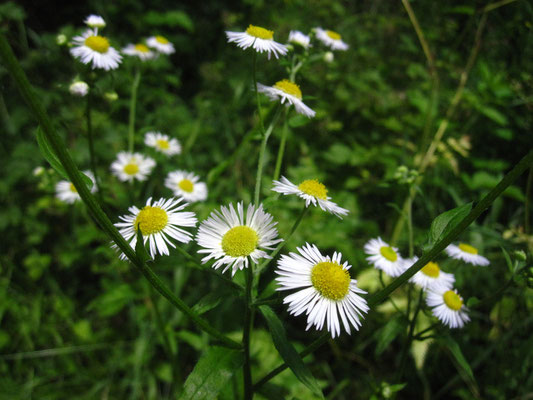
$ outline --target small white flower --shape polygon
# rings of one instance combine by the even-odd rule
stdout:
[[[82,81],[74,81],[69,87],[69,92],[73,95],[82,97],[86,96],[89,90],[89,87],[87,83]]]
[[[148,38],[146,41],[147,45],[152,48],[163,54],[169,55],[175,52],[175,49],[172,43],[168,42],[170,41],[164,37],[160,35],[156,35],[158,36],[153,36]]]
[[[390,246],[379,237],[371,240],[365,244],[364,249],[365,253],[370,256],[365,259],[377,269],[383,270],[388,275],[392,277],[396,277],[402,274],[405,270],[405,265],[404,261],[398,252],[398,248]]]
[[[203,264],[212,259],[216,260],[213,265],[215,269],[225,265],[224,272],[231,267],[233,276],[237,270],[249,267],[249,261],[256,263],[263,258],[271,258],[263,249],[272,250],[274,245],[282,241],[282,239],[277,239],[278,233],[271,214],[264,212],[262,204],[257,209],[253,204],[249,205],[245,214],[243,208],[243,202],[237,204],[237,212],[231,203],[228,207],[221,206],[220,211],[216,210],[211,213],[208,219],[202,222],[199,228],[196,240],[199,246],[204,248],[197,252],[208,254],[202,260]]]
[[[451,244],[445,249],[446,253],[451,257],[455,259],[459,259],[471,264],[479,266],[487,266],[491,263],[488,259],[478,254],[478,249],[468,244],[464,243],[459,243],[459,246]]]
[[[173,191],[174,195],[177,196],[183,197],[186,201],[191,202],[204,201],[207,197],[207,185],[203,182],[198,182],[199,178],[198,176],[190,172],[189,172],[179,170],[177,171],[170,172],[165,180],[165,186]]]
[[[151,158],[138,153],[121,152],[117,154],[117,160],[111,164],[111,171],[122,181],[131,181],[135,180],[144,181],[151,172],[156,164],[154,160]]]
[[[238,47],[245,49],[252,47],[256,51],[260,53],[266,52],[269,60],[272,52],[277,59],[281,55],[286,55],[288,51],[287,47],[284,45],[274,41],[273,38],[274,32],[261,27],[252,25],[250,24],[245,32],[239,32],[225,31],[229,42],[235,42]]]
[[[139,210],[135,205],[129,208],[129,215],[119,217],[122,222],[113,224],[118,228],[120,233],[133,249],[135,249],[137,238],[137,229],[140,228],[145,246],[149,241],[149,253],[153,259],[158,253],[162,255],[169,255],[169,250],[168,246],[175,247],[171,240],[173,239],[183,243],[187,243],[192,240],[192,234],[180,227],[196,227],[197,220],[193,212],[182,212],[181,210],[188,205],[180,198],[161,199],[153,203],[150,197],[146,203],[145,207]],[[124,254],[120,254],[122,259],[126,258]]]
[[[325,30],[319,27],[315,29],[316,37],[325,45],[329,47],[333,50],[341,50],[345,51],[349,48],[348,44],[342,41],[341,35],[336,32],[329,30]]]
[[[258,91],[267,95],[273,101],[280,99],[281,103],[284,104],[287,100],[286,106],[294,105],[297,112],[311,118],[317,113],[303,103],[302,98],[302,93],[298,85],[288,80],[284,79],[275,83],[274,86],[267,86],[260,83],[257,84]]]
[[[73,38],[73,46],[70,51],[73,56],[85,64],[92,63],[92,69],[98,68],[106,70],[117,69],[123,57],[110,45],[108,39],[102,36],[97,35],[93,30],[88,30],[81,35]]]
[[[305,48],[306,49],[310,47],[310,36],[306,35],[300,31],[295,30],[295,31],[291,30],[289,34],[288,42],[290,43],[297,44]]]
[[[181,152],[181,146],[178,140],[174,138],[168,138],[170,137],[159,132],[147,132],[145,135],[145,141],[144,141],[146,145],[154,148],[158,151],[168,156],[180,154]]]
[[[436,285],[450,289],[452,288],[455,281],[455,278],[453,274],[447,273],[442,271],[437,263],[433,262],[429,262],[410,279],[410,282],[415,284],[425,290],[429,290]],[[416,256],[410,259],[404,259],[404,270],[406,270],[419,260]]]
[[[307,208],[311,204],[318,206],[323,210],[331,213],[342,219],[342,215],[347,215],[349,211],[336,205],[334,202],[330,201],[331,198],[327,196],[328,189],[316,179],[305,180],[297,186],[289,181],[288,179],[282,176],[280,181],[273,181],[274,186],[271,190],[286,195],[294,194],[305,200]]]
[[[329,51],[325,53],[324,54],[323,58],[325,62],[330,63],[332,63],[334,60],[334,54],[330,51]]]
[[[60,200],[68,204],[71,204],[81,199],[80,195],[74,185],[70,181],[62,180],[57,183],[55,187],[56,191],[56,197]],[[93,184],[91,189],[91,193],[94,193],[96,190],[96,184],[94,176],[91,171],[83,171],[84,174],[88,176],[91,180]]]
[[[122,53],[131,56],[137,56],[140,60],[144,61],[152,59],[156,57],[156,53],[150,50],[149,47],[141,43],[135,44],[129,44],[122,49]]]
[[[456,292],[458,291],[453,289],[439,286],[436,286],[427,292],[426,302],[428,306],[432,308],[432,314],[436,317],[444,324],[452,328],[462,328],[466,322],[470,320],[467,313],[468,309],[464,306],[462,297]]]
[[[347,261],[341,263],[342,254],[335,252],[332,257],[322,255],[316,246],[307,244],[297,250],[299,254],[293,253],[281,256],[276,272],[279,276],[276,280],[279,285],[278,290],[285,290],[300,289],[296,292],[284,298],[284,302],[289,304],[288,310],[290,314],[297,316],[305,312],[307,316],[307,330],[313,325],[319,330],[323,328],[325,321],[333,339],[340,335],[341,329],[340,319],[346,332],[351,335],[350,325],[359,330],[363,313],[367,313],[369,308],[365,299],[358,294],[367,293],[358,288],[356,279],[351,279],[348,271],[351,267]]]
[[[87,17],[84,21],[84,23],[88,26],[92,28],[104,28],[106,25],[105,20],[100,16],[92,14]]]

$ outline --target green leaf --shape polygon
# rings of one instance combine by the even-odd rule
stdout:
[[[114,287],[92,301],[87,308],[89,310],[96,310],[101,317],[108,317],[116,314],[123,308],[141,295],[133,289],[129,284],[121,284],[121,285]]]
[[[302,115],[297,115],[292,117],[291,117],[288,122],[289,126],[293,128],[304,126],[310,122],[310,119]]]
[[[497,110],[491,107],[485,106],[478,108],[481,113],[492,120],[500,125],[505,126],[509,123],[506,116]]]
[[[265,305],[258,307],[265,318],[272,336],[273,341],[276,348],[283,359],[299,380],[305,385],[315,394],[323,399],[323,395],[315,379],[296,350],[288,340],[282,323],[271,308]]]
[[[400,316],[398,316],[389,320],[386,325],[379,330],[376,334],[377,338],[377,343],[376,347],[375,352],[376,357],[380,356],[388,347],[392,342],[401,332],[405,330],[405,320]]]
[[[470,390],[475,394],[477,394],[476,398],[480,397],[479,396],[479,390],[471,368],[468,362],[464,356],[458,344],[455,340],[448,336],[442,339],[442,343],[446,346],[450,353],[461,377],[469,387]]]
[[[468,215],[472,208],[472,203],[471,202],[461,206],[445,212],[441,214],[436,218],[432,222],[430,230],[430,238],[434,244],[440,239],[450,232],[461,220]]]
[[[511,259],[507,251],[501,245],[500,247],[502,251],[508,268],[511,273],[515,272],[514,271],[514,267]]]
[[[145,22],[150,25],[157,26],[180,27],[190,32],[194,31],[194,24],[192,20],[189,15],[182,11],[178,10],[170,10],[160,13],[161,12],[152,11],[148,12],[145,16]]]
[[[204,353],[185,382],[183,391],[179,399],[182,400],[192,400],[201,399],[205,400],[218,398],[218,394],[224,387],[237,369],[240,368],[243,362],[243,354],[239,351],[220,347],[212,346]]]
[[[144,262],[145,262],[152,259],[151,258],[144,244],[143,236],[140,227],[140,222],[137,227],[137,239],[135,249],[135,251],[138,257]]]
[[[200,299],[193,307],[193,311],[200,315],[216,307],[221,301],[223,297],[217,292],[211,292],[205,296]]]

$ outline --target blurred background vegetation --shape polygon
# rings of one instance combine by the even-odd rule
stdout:
[[[44,104],[82,170],[90,167],[84,116],[85,100],[70,96],[68,86],[84,70],[55,39],[59,33],[71,38],[82,30],[84,17],[95,12],[107,21],[105,32],[116,49],[159,33],[175,44],[176,53],[153,62],[143,73],[137,102],[137,150],[142,150],[142,133],[155,128],[182,141],[183,154],[170,160],[162,160],[149,182],[132,186],[118,182],[108,171],[118,151],[125,150],[133,63],[127,59],[116,71],[99,76],[93,115],[99,169],[107,211],[115,222],[135,200],[139,207],[147,196],[171,196],[163,184],[165,173],[176,168],[192,170],[208,182],[209,201],[191,206],[202,221],[217,205],[251,199],[259,146],[251,81],[251,54],[227,43],[224,30],[244,30],[250,23],[275,30],[275,39],[283,43],[292,29],[308,32],[317,25],[341,33],[350,50],[336,53],[332,64],[321,60],[303,68],[298,78],[306,103],[318,113],[312,121],[291,113],[289,138],[282,174],[296,181],[315,177],[327,184],[334,201],[351,212],[343,221],[313,209],[288,244],[289,251],[309,241],[328,253],[340,250],[353,267],[352,274],[371,293],[381,287],[376,274],[366,263],[362,245],[375,235],[390,239],[408,189],[393,178],[401,164],[413,169],[416,156],[425,150],[447,114],[472,51],[476,52],[460,99],[425,174],[413,206],[416,253],[420,256],[431,221],[441,212],[481,197],[533,146],[533,3],[517,0],[487,12],[484,29],[478,30],[487,1],[411,1],[434,58],[434,69],[430,67],[401,1],[344,1],[332,0],[150,2],[118,0],[76,3],[16,1],[0,4],[1,25]],[[61,178],[44,163],[35,139],[36,123],[0,63],[1,170],[0,175],[0,399],[140,399],[173,398],[210,341],[185,318],[152,290],[138,272],[119,260],[82,205],[66,206],[54,197],[54,184]],[[442,259],[443,269],[455,273],[463,297],[481,299],[470,315],[473,321],[462,330],[439,332],[460,346],[460,355],[437,338],[415,344],[400,383],[395,379],[406,327],[387,302],[366,318],[360,332],[330,342],[312,356],[311,368],[329,399],[386,398],[393,384],[407,383],[397,398],[527,398],[533,394],[532,271],[514,275],[507,266],[503,251],[525,250],[531,262],[531,218],[526,211],[528,171],[461,238],[476,245],[493,265],[477,269]],[[204,318],[239,339],[242,300],[228,295],[228,287],[175,254],[157,259],[154,269],[189,305],[205,306]],[[276,129],[270,143],[263,186],[266,206],[279,223],[280,234],[286,236],[302,204],[298,200],[269,194],[280,132]],[[281,362],[262,319],[258,318],[252,342],[255,378],[262,376]],[[261,397],[307,399],[313,395],[287,370],[262,388]],[[282,306],[276,308],[297,348],[304,348],[320,333],[305,330],[304,318],[291,318]],[[285,63],[259,57],[258,81],[269,85],[286,77]],[[220,398],[235,399],[242,378],[237,377]],[[399,246],[405,254],[408,236],[401,231]],[[399,305],[405,302],[405,289],[395,295]],[[46,168],[41,176],[31,173],[38,165]],[[164,336],[156,328],[158,318],[164,327]],[[471,377],[460,357],[474,370]],[[266,114],[274,105],[264,101]],[[196,244],[190,244],[187,251],[196,252]]]

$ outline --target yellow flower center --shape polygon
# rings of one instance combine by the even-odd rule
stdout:
[[[302,98],[302,93],[298,85],[286,79],[282,80],[275,83],[274,88],[278,89],[301,100]]]
[[[164,139],[158,139],[156,143],[159,148],[164,150],[168,150],[169,148],[169,141]]]
[[[462,299],[458,294],[451,290],[449,290],[444,293],[443,298],[444,301],[447,306],[451,309],[456,311],[460,310],[463,304],[463,300]]]
[[[193,188],[194,186],[193,182],[188,179],[184,179],[180,181],[178,185],[182,190],[189,193],[193,192]]]
[[[138,173],[139,172],[139,168],[137,164],[133,163],[129,163],[124,166],[124,172],[129,175],[134,175]]]
[[[69,187],[72,192],[77,193],[77,190],[73,184],[74,183],[70,183],[70,186]]]
[[[460,243],[459,246],[458,246],[460,250],[467,253],[476,255],[478,252],[477,248],[474,247],[468,244],[462,243]]]
[[[156,41],[161,44],[168,44],[169,42],[165,37],[158,35],[156,36],[155,37]]]
[[[136,51],[142,52],[145,53],[149,52],[149,48],[144,44],[136,44],[134,47]]]
[[[158,207],[149,206],[145,206],[139,213],[136,218],[134,222],[134,227],[137,232],[139,226],[143,235],[150,235],[159,232],[164,229],[167,224],[168,220],[168,216],[166,212],[162,208]]]
[[[335,301],[343,299],[348,293],[350,281],[350,276],[347,270],[344,270],[338,263],[326,261],[328,262],[320,262],[313,267],[311,273],[311,280],[314,287],[322,296]]]
[[[398,257],[397,254],[392,247],[388,246],[382,246],[380,249],[380,253],[383,257],[389,261],[394,262],[396,261]]]
[[[432,278],[436,278],[438,277],[440,273],[440,269],[437,263],[432,262],[428,262],[421,270],[421,272],[427,276],[431,277]]]
[[[336,32],[330,30],[326,30],[327,37],[328,36],[334,40],[341,40],[341,35]]]
[[[95,36],[90,36],[86,38],[84,44],[91,49],[97,52],[102,54],[107,53],[108,50],[110,45],[108,39],[104,37],[97,35]]]
[[[274,32],[261,27],[255,26],[250,24],[248,28],[246,29],[246,33],[257,38],[268,40],[272,40]]]
[[[302,182],[298,185],[298,189],[307,194],[323,200],[327,200],[327,190],[325,186],[316,179],[306,180]]]
[[[224,253],[232,257],[241,257],[250,255],[256,248],[259,238],[256,231],[246,226],[237,226],[232,228],[224,234],[221,245]]]

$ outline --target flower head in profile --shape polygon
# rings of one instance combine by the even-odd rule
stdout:
[[[135,44],[129,44],[122,49],[122,53],[127,55],[132,56],[138,57],[141,61],[149,60],[155,58],[157,54],[150,50],[148,46],[142,43]]]
[[[80,195],[75,187],[72,182],[66,180],[62,180],[57,183],[55,187],[56,193],[56,197],[60,200],[68,204],[72,204],[81,199]],[[94,176],[92,172],[87,170],[82,172],[91,179],[92,183],[91,193],[93,193],[97,190]]]
[[[149,253],[153,259],[158,254],[165,255],[169,255],[169,246],[174,248],[173,240],[184,243],[187,243],[192,240],[192,234],[181,227],[196,227],[197,220],[194,213],[182,211],[187,205],[181,198],[160,199],[154,203],[150,197],[143,208],[139,209],[135,206],[129,207],[130,214],[119,217],[121,222],[115,224],[123,238],[129,242],[131,246],[134,250],[137,242],[137,230],[140,229],[143,237],[144,244],[149,243]],[[123,253],[120,258],[125,259],[125,255]]]
[[[106,37],[101,36],[94,30],[89,29],[82,34],[73,38],[73,47],[69,50],[73,56],[84,64],[91,64],[92,69],[103,69],[107,71],[118,68],[121,61],[122,57],[115,48],[111,47],[109,41]]]
[[[331,213],[342,219],[342,215],[347,215],[349,211],[336,205],[334,202],[330,201],[331,198],[326,195],[328,191],[324,184],[315,179],[305,180],[297,186],[291,182],[286,178],[282,176],[280,181],[273,181],[274,186],[271,190],[286,195],[294,194],[305,200],[307,208],[311,204],[318,206],[323,210]]]
[[[207,254],[202,260],[202,264],[212,259],[216,260],[212,267],[216,269],[224,265],[223,273],[231,267],[233,276],[238,269],[248,268],[250,260],[257,264],[260,259],[271,257],[263,250],[272,250],[274,245],[282,241],[282,239],[277,239],[278,233],[271,214],[265,212],[260,204],[258,208],[250,203],[245,214],[242,202],[237,204],[237,211],[231,203],[228,207],[221,206],[220,210],[213,211],[207,219],[201,223],[196,239],[198,244],[202,249],[197,252]]]
[[[267,86],[260,83],[257,84],[258,91],[267,95],[270,99],[274,101],[279,99],[283,105],[286,101],[286,106],[294,105],[297,112],[311,118],[317,113],[303,103],[302,98],[302,93],[298,85],[288,80],[284,79],[275,83],[273,86]]]
[[[288,42],[294,44],[296,44],[303,47],[303,48],[308,49],[310,46],[311,48],[310,39],[311,38],[300,31],[295,30],[291,30],[289,34]]]
[[[335,252],[332,257],[322,255],[316,246],[307,243],[303,247],[297,248],[298,254],[282,255],[278,263],[276,280],[279,286],[277,290],[289,290],[298,289],[298,291],[285,297],[284,302],[289,304],[288,310],[290,314],[297,316],[305,312],[307,316],[307,330],[313,325],[320,331],[326,322],[328,330],[333,338],[340,335],[341,329],[341,321],[345,331],[350,334],[352,325],[357,331],[361,325],[362,314],[368,312],[369,308],[365,299],[359,295],[367,293],[357,287],[357,280],[351,279],[348,271],[351,267],[347,261],[341,262],[342,254]]]
[[[181,146],[178,140],[170,137],[159,132],[147,132],[145,135],[145,144],[168,156],[180,154],[181,152]]]
[[[242,32],[238,32],[226,31],[226,35],[228,39],[228,42],[235,42],[238,47],[245,49],[251,47],[256,51],[260,53],[267,52],[268,59],[270,59],[271,52],[277,59],[280,55],[282,56],[287,54],[288,50],[286,46],[274,41],[273,38],[274,32],[261,27],[252,25],[250,24],[246,31]]]
[[[455,259],[459,259],[471,264],[478,266],[488,266],[491,262],[486,258],[478,254],[478,249],[466,243],[460,243],[457,245],[451,244],[447,246],[445,250],[447,254],[451,257]]]
[[[321,41],[325,45],[333,50],[340,50],[345,51],[350,47],[346,43],[342,41],[341,35],[336,32],[329,30],[325,30],[321,28],[315,28],[316,38]]]
[[[134,181],[132,180],[144,181],[151,172],[156,164],[152,158],[143,155],[139,153],[121,152],[117,154],[117,160],[111,164],[111,169],[114,175],[118,177],[119,180],[124,181]]]
[[[69,91],[72,95],[82,97],[86,96],[89,91],[89,87],[87,83],[86,82],[77,80],[72,83],[69,87]]]
[[[451,289],[455,281],[455,278],[453,274],[447,273],[441,270],[438,264],[434,262],[429,262],[408,281],[412,282],[424,290],[430,290],[435,286],[445,287]],[[416,256],[413,258],[404,260],[404,270],[406,270],[419,260]]]
[[[97,15],[91,14],[84,20],[84,23],[91,28],[93,28],[100,29],[105,27],[106,25],[105,21],[102,17]]]
[[[365,253],[369,256],[365,259],[377,269],[384,271],[388,275],[392,277],[396,277],[402,274],[405,270],[405,263],[399,253],[397,248],[390,246],[379,237],[371,240],[365,244],[364,249]]]
[[[174,46],[166,37],[159,35],[154,36],[150,37],[146,40],[147,46],[154,49],[158,52],[164,54],[169,55],[175,52]]]
[[[173,191],[174,195],[182,197],[187,201],[190,202],[205,201],[207,197],[207,185],[203,182],[199,182],[199,177],[193,173],[179,170],[168,173],[165,182],[165,186]]]
[[[436,286],[427,292],[426,303],[432,310],[433,315],[439,319],[444,324],[451,328],[462,328],[466,322],[470,320],[467,313],[468,310],[464,304],[461,296],[456,292],[458,291],[446,287]]]

